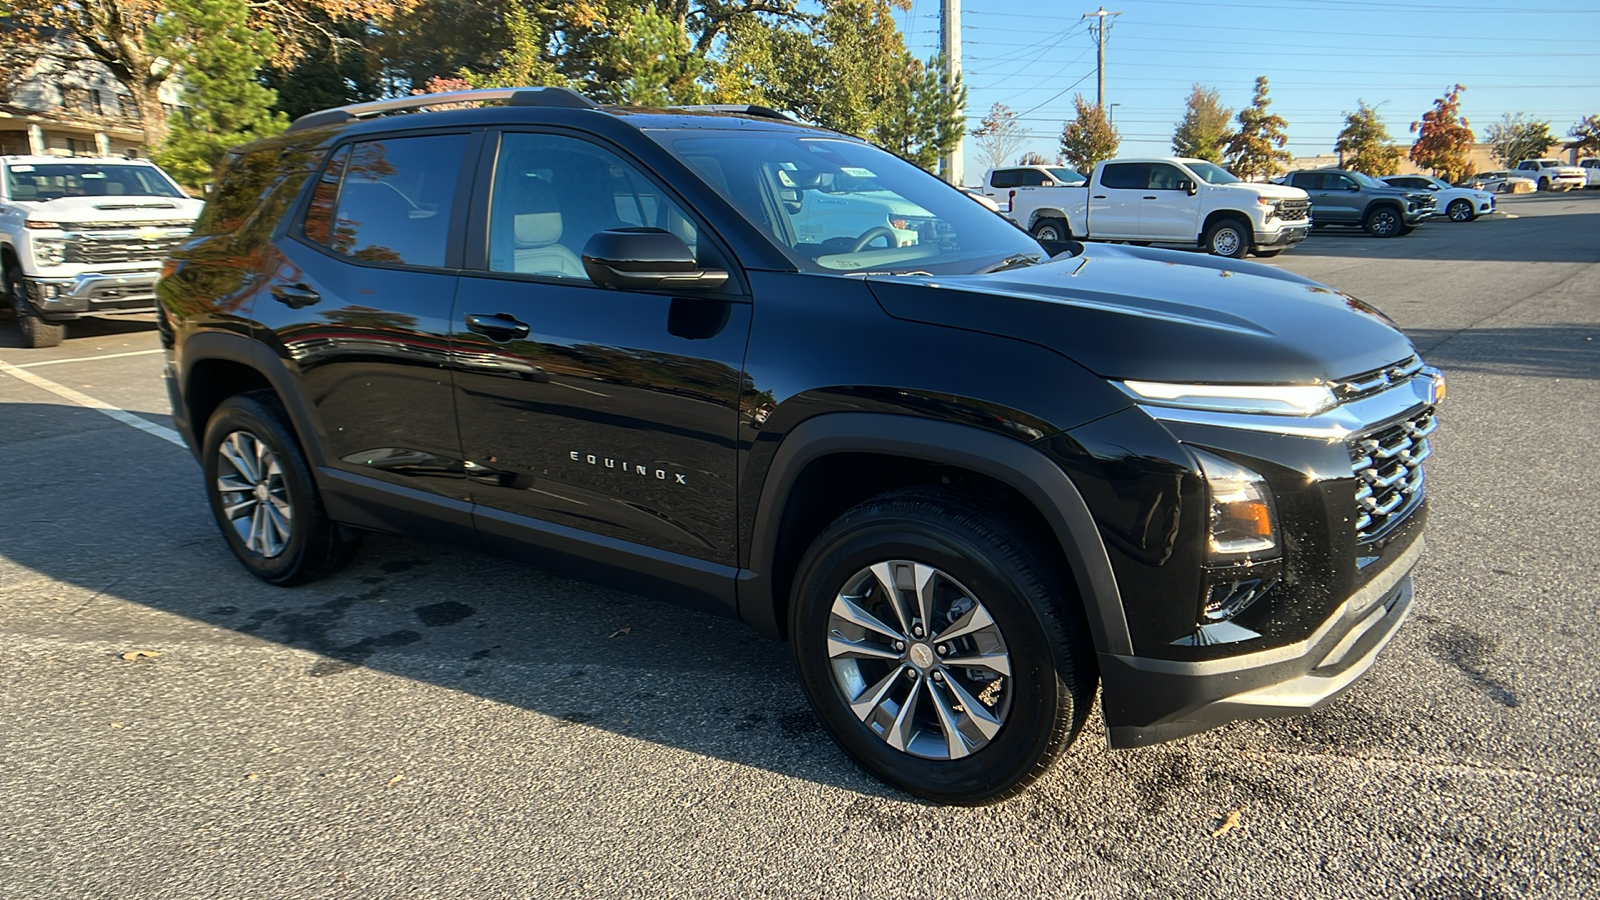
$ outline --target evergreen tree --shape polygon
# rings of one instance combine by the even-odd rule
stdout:
[[[506,9],[504,35],[510,41],[493,58],[493,66],[477,72],[465,67],[459,71],[459,79],[436,79],[429,84],[455,90],[477,88],[532,86],[566,86],[568,81],[556,71],[556,66],[547,51],[546,33],[539,21],[520,6],[513,5]]]
[[[1424,112],[1421,121],[1411,123],[1410,131],[1418,135],[1409,152],[1409,158],[1419,166],[1432,170],[1435,175],[1451,183],[1458,183],[1472,176],[1473,168],[1468,159],[1468,153],[1475,137],[1466,118],[1460,115],[1460,92],[1466,89],[1457,83],[1434,103],[1434,109]]]
[[[380,98],[382,91],[376,60],[361,48],[365,28],[362,22],[350,20],[324,22],[326,33],[304,49],[304,55],[290,63],[282,62],[265,67],[261,76],[262,82],[277,93],[275,108],[293,119],[311,112]]]
[[[1368,106],[1358,99],[1358,111],[1346,114],[1346,124],[1337,137],[1335,150],[1342,155],[1344,167],[1375,177],[1397,174],[1404,151],[1394,145],[1375,108]]]
[[[1268,79],[1263,75],[1256,79],[1254,96],[1251,105],[1238,113],[1239,129],[1229,141],[1226,152],[1227,168],[1234,174],[1247,180],[1267,178],[1279,171],[1292,156],[1282,149],[1287,141],[1285,119],[1268,111],[1271,101],[1268,97]]]
[[[174,120],[164,143],[153,158],[181,183],[195,187],[209,179],[228,148],[276,133],[287,125],[287,117],[271,110],[278,97],[256,79],[258,71],[275,49],[271,32],[248,28],[249,9],[245,0],[170,0],[150,36],[152,53],[181,61],[185,114]]]
[[[1070,165],[1082,172],[1089,173],[1097,162],[1114,157],[1121,138],[1108,120],[1101,106],[1089,104],[1080,93],[1073,98],[1077,117],[1064,125],[1060,141],[1060,152]]]
[[[1223,161],[1225,149],[1233,135],[1228,126],[1234,111],[1222,106],[1219,92],[1195,83],[1188,99],[1183,120],[1177,125],[1172,142],[1172,149],[1177,156],[1203,159],[1220,165]]]
[[[948,85],[949,76],[942,56],[937,55],[925,63],[918,61],[907,51],[902,60],[903,77],[894,86],[894,97],[870,136],[873,141],[930,171],[936,171],[942,157],[954,149],[960,143],[965,126],[966,90],[958,74],[953,85]]]

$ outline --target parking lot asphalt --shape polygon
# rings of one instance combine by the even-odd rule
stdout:
[[[1368,300],[1395,318],[1450,381],[1430,477],[1432,512],[1414,615],[1368,676],[1326,709],[1304,718],[1242,723],[1164,746],[1112,753],[1093,729],[1041,782],[1016,799],[978,810],[925,805],[866,778],[821,732],[794,680],[786,648],[733,623],[461,551],[376,535],[339,577],[291,591],[258,584],[233,561],[205,510],[197,464],[171,437],[156,336],[149,322],[85,323],[58,349],[22,350],[10,322],[0,322],[0,897],[386,897],[1575,897],[1600,895],[1600,347],[1600,192],[1503,198],[1500,214],[1472,223],[1431,222],[1407,237],[1380,241],[1352,231],[1323,230],[1272,262]]]

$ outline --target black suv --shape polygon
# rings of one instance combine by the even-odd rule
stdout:
[[[167,264],[158,288],[174,418],[201,463],[212,510],[236,556],[260,579],[287,586],[332,572],[367,530],[433,537],[737,617],[792,644],[800,678],[822,721],[844,749],[878,777],[929,799],[978,804],[1014,793],[1041,772],[1084,726],[1098,685],[1110,745],[1129,748],[1182,737],[1234,719],[1292,714],[1322,705],[1365,671],[1408,613],[1424,518],[1423,468],[1442,382],[1382,313],[1330,288],[1256,264],[1116,245],[1070,246],[1053,258],[1027,234],[917,167],[857,139],[795,123],[764,109],[604,109],[565,89],[510,89],[385,101],[314,113],[281,135],[233,151],[193,236]]]
[[[1385,238],[1408,234],[1424,220],[1437,214],[1437,202],[1430,192],[1399,188],[1381,182],[1361,172],[1336,169],[1294,171],[1284,180],[1285,184],[1305,190],[1309,194],[1313,207],[1313,227],[1332,225],[1359,226],[1373,236]]]

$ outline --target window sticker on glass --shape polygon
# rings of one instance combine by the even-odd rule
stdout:
[[[876,178],[875,173],[863,167],[847,166],[842,166],[839,170],[844,174],[859,178]]]
[[[35,167],[30,165],[14,165],[9,168],[13,172],[23,173],[35,171]]]

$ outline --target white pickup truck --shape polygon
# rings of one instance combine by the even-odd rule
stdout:
[[[1311,226],[1311,203],[1305,190],[1275,184],[1244,182],[1213,163],[1187,158],[1113,159],[1098,164],[1085,187],[1019,192],[1002,202],[1002,213],[1041,240],[1100,240],[1197,246],[1215,255],[1240,258],[1251,252],[1263,257],[1274,255],[1306,238]]]
[[[189,234],[203,202],[188,197],[157,165],[139,159],[38,156],[0,156],[0,274],[8,304],[15,312],[24,343],[30,347],[56,346],[63,339],[66,322],[88,315],[111,315],[147,312],[153,308],[155,282],[167,253]]]
[[[1556,159],[1543,158],[1523,160],[1519,162],[1513,171],[1515,175],[1533,180],[1538,191],[1583,189],[1587,182],[1587,174],[1581,167],[1564,164]]]

